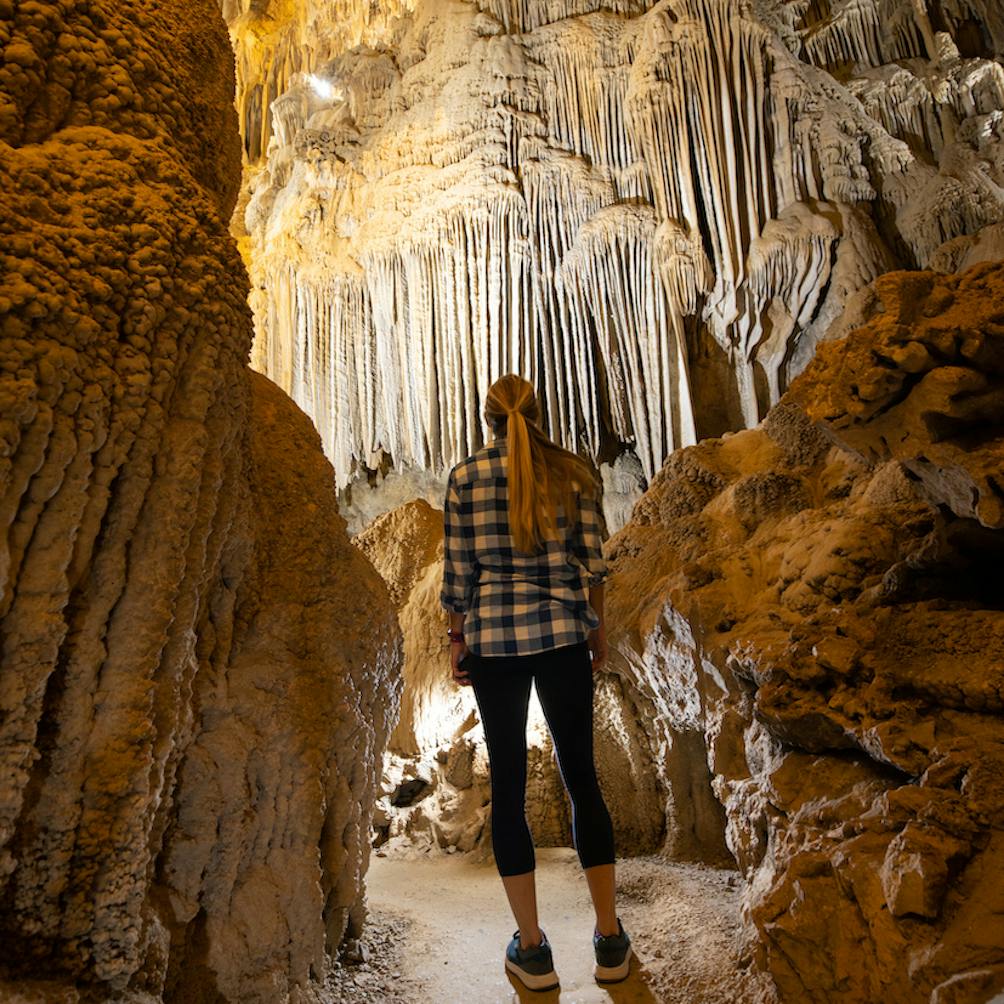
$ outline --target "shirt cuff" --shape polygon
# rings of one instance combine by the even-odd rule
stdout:
[[[452,612],[459,613],[465,613],[469,610],[466,600],[461,600],[443,595],[441,598],[441,603],[442,607]]]

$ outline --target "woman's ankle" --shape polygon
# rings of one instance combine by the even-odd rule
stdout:
[[[521,949],[528,950],[541,946],[543,938],[542,932],[538,926],[533,932],[520,930],[519,940]]]

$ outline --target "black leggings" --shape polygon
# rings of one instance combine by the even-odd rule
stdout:
[[[584,642],[532,655],[504,657],[482,657],[470,652],[462,664],[469,672],[484,727],[491,769],[493,850],[500,876],[520,875],[535,869],[534,846],[524,813],[527,770],[526,730],[531,681],[536,683],[537,694],[553,738],[562,778],[571,800],[573,838],[582,868],[615,863],[612,823],[597,781],[593,757],[593,675],[588,645]]]

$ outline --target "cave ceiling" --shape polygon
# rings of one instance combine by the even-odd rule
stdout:
[[[341,487],[380,464],[442,472],[482,442],[481,404],[490,381],[507,370],[521,371],[540,387],[552,436],[601,463],[633,450],[647,482],[680,445],[757,423],[805,365],[855,293],[887,270],[947,265],[1004,217],[1004,14],[989,0],[924,5],[901,0],[733,3],[722,0],[518,0],[223,4],[237,55],[238,105],[246,159],[245,189],[234,225],[250,265],[256,331],[253,364],[280,384],[315,419]]]

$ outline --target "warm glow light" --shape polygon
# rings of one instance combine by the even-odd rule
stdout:
[[[329,100],[334,96],[335,88],[331,82],[320,77],[315,74],[309,74],[307,78],[317,95],[324,99]]]
[[[549,735],[544,714],[537,695],[535,687],[531,691],[528,713],[527,741],[528,747],[544,747]]]
[[[415,716],[412,724],[419,747],[424,750],[431,750],[444,745],[449,746],[461,732],[474,741],[483,743],[483,732],[472,688],[458,688],[452,692],[440,692],[433,694],[431,700],[423,701],[415,709]],[[543,748],[550,739],[545,717],[534,687],[531,691],[528,711],[527,742],[529,747]]]

